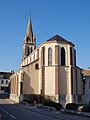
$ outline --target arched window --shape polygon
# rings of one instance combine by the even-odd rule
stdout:
[[[27,55],[30,55],[30,48],[28,46],[28,51]]]
[[[70,49],[70,65],[73,65],[73,50],[71,46]]]
[[[52,48],[49,48],[48,51],[48,64],[49,66],[52,65]]]
[[[32,48],[31,46],[30,52],[32,53]]]
[[[35,67],[35,69],[39,69],[39,66],[36,62]]]
[[[65,65],[65,50],[63,46],[61,49],[61,65]]]
[[[26,39],[27,43],[31,42],[30,41],[30,38],[28,36]]]

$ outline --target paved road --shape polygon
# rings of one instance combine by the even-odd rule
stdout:
[[[0,99],[0,111],[2,118],[2,120],[78,120],[76,119],[81,120],[90,120],[90,118],[80,116],[74,115],[65,114],[52,112],[48,111],[44,111],[33,107],[30,107],[22,105],[16,104],[12,104],[11,101],[10,101],[6,99]]]
[[[9,93],[3,93],[2,91],[2,94],[0,90],[0,99],[4,99],[9,98]]]

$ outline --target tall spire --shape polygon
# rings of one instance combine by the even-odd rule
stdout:
[[[31,42],[33,42],[33,34],[32,25],[30,17],[29,17],[27,29],[26,34],[27,37],[29,37]]]
[[[24,38],[23,51],[23,58],[21,59],[24,59],[32,53],[36,48],[36,37],[33,37],[33,33],[31,20],[29,16],[28,23],[25,37]]]

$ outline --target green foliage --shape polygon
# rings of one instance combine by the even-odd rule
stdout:
[[[66,109],[74,110],[78,110],[78,105],[75,103],[69,103],[66,105]]]
[[[24,100],[23,101],[28,103],[31,104],[36,103],[34,102],[39,103],[43,103],[43,101],[45,101],[44,97],[40,95],[32,94],[26,95],[25,93],[24,98]]]
[[[43,105],[47,106],[54,107],[58,110],[59,110],[63,107],[62,106],[60,103],[50,102],[44,102]]]
[[[53,107],[57,109],[58,110],[59,110],[63,107],[62,106],[60,103],[56,103],[52,101],[54,98],[49,96],[45,96],[45,97],[41,95],[31,94],[27,95],[24,95],[24,99],[23,102],[26,102],[30,104],[42,103],[43,105]]]
[[[90,112],[90,105],[85,105],[82,109],[83,112]]]

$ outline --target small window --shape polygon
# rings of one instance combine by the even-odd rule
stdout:
[[[39,69],[39,65],[37,63],[35,66],[35,69]]]
[[[1,84],[5,83],[3,82],[5,81],[1,80]]]
[[[30,48],[28,46],[28,52],[27,54],[29,57],[30,53]]]
[[[26,40],[27,40],[27,44],[28,43],[30,42],[30,38],[28,36]]]
[[[8,81],[6,81],[6,84],[8,84]]]
[[[34,52],[33,51],[32,47],[31,46],[30,53]]]

